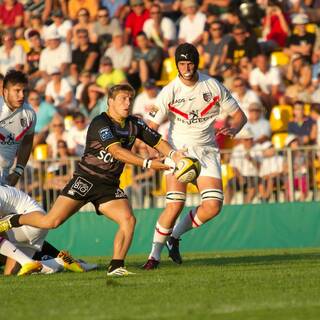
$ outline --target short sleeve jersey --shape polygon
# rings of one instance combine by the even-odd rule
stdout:
[[[214,121],[218,118],[233,114],[239,107],[238,103],[224,86],[216,80],[199,72],[199,79],[195,85],[191,87],[184,85],[178,76],[166,86],[162,90],[157,97],[155,105],[155,111],[150,113],[148,119],[160,125],[168,116],[170,123],[168,139],[171,144],[177,148],[188,146],[209,145],[215,145],[215,134],[213,126]]]
[[[36,122],[36,116],[35,112],[29,104],[24,103],[22,107],[13,111],[5,104],[0,105],[0,174],[0,181],[8,174],[9,170],[13,164],[17,151],[25,135],[33,134]]]
[[[161,135],[149,128],[143,120],[133,116],[129,116],[122,125],[114,122],[105,112],[94,118],[89,126],[86,141],[85,150],[75,174],[86,175],[93,179],[102,180],[113,185],[117,185],[119,183],[119,179],[124,167],[124,163],[112,157],[108,150],[109,147],[114,144],[120,144],[122,148],[124,148],[130,151],[136,139],[136,137],[152,147],[156,146],[161,140]]]

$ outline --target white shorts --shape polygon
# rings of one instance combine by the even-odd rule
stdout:
[[[18,228],[14,228],[8,231],[7,232],[8,238],[13,244],[27,255],[32,257],[36,251],[41,251],[43,243],[47,234],[48,230],[38,228],[24,225]],[[33,199],[28,195],[18,190],[9,187],[11,192],[11,196],[14,197],[10,206],[10,213],[25,214],[36,211],[45,213],[41,206]]]
[[[201,165],[200,176],[212,177],[217,179],[221,179],[221,172],[220,153],[218,148],[211,146],[195,146],[191,147],[187,147],[186,156],[189,156],[198,159]],[[174,167],[175,165],[174,161],[169,158],[166,158],[165,163],[169,165]],[[171,174],[174,170],[167,170],[164,174]]]

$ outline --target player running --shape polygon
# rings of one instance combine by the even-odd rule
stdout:
[[[166,156],[175,153],[172,157],[176,162],[182,157],[182,153],[174,151],[168,143],[161,139],[161,135],[147,126],[140,118],[129,116],[135,92],[129,84],[122,84],[111,87],[108,94],[108,111],[94,118],[88,129],[85,151],[78,165],[73,177],[63,190],[61,195],[57,199],[49,213],[45,216],[41,211],[23,215],[13,215],[0,220],[0,232],[23,225],[28,225],[46,229],[56,228],[82,207],[86,202],[92,202],[96,208],[96,212],[116,222],[120,226],[114,238],[114,247],[113,256],[108,269],[108,275],[115,275],[122,276],[130,274],[124,266],[124,260],[132,240],[135,224],[135,218],[125,193],[119,187],[119,179],[125,163],[158,170],[167,170],[171,167],[158,160],[143,159],[130,151],[137,137]]]
[[[187,155],[198,159],[201,164],[201,172],[196,182],[201,196],[201,205],[191,210],[173,229],[176,220],[184,207],[186,196],[186,184],[178,182],[173,173],[167,172],[166,181],[167,190],[166,201],[166,207],[158,219],[154,234],[152,249],[148,259],[143,268],[148,270],[158,268],[161,252],[166,241],[170,258],[179,265],[182,261],[179,251],[179,239],[181,235],[190,230],[199,226],[217,216],[221,209],[223,200],[220,159],[219,150],[215,141],[215,132],[213,126],[214,121],[219,117],[231,116],[232,120],[232,126],[221,129],[220,133],[233,137],[239,132],[246,122],[246,117],[235,100],[224,86],[216,80],[197,71],[199,62],[199,53],[193,45],[185,43],[178,46],[175,53],[175,59],[179,74],[176,78],[163,88],[157,98],[154,112],[150,113],[150,127],[156,131],[160,125],[168,116],[170,123],[168,142],[176,149],[187,149]],[[168,159],[166,163],[170,164],[172,160]]]

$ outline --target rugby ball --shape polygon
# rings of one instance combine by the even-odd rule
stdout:
[[[174,174],[178,181],[183,183],[187,183],[191,182],[197,178],[199,176],[201,168],[200,162],[197,159],[189,157],[183,157],[178,163],[175,169]]]

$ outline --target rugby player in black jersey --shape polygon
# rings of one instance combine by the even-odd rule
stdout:
[[[176,163],[183,157],[183,153],[179,151],[174,151],[168,143],[161,139],[161,135],[147,126],[140,118],[129,116],[135,92],[133,88],[127,84],[112,86],[108,94],[108,111],[101,114],[92,120],[88,130],[85,151],[77,167],[73,177],[63,190],[61,195],[57,199],[49,212],[46,216],[41,212],[33,212],[29,214],[7,216],[7,229],[24,225],[28,225],[45,229],[56,228],[88,202],[92,202],[97,212],[116,222],[120,226],[114,238],[114,247],[113,256],[108,269],[108,275],[128,275],[129,273],[124,266],[124,260],[132,240],[135,224],[135,218],[125,193],[119,187],[119,179],[124,167],[125,163],[157,170],[165,170],[171,168],[159,160],[144,159],[130,151],[137,137],[141,140],[157,150],[162,154],[171,157]],[[0,228],[4,228],[5,221],[2,221]]]

